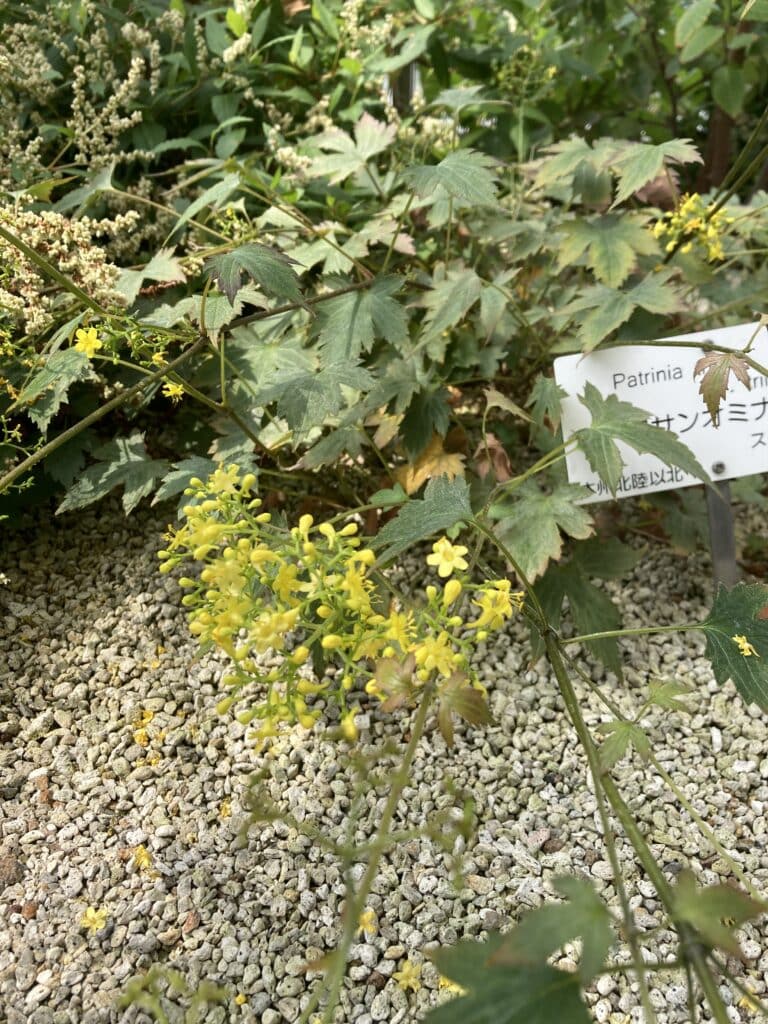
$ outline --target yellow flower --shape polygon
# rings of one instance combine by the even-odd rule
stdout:
[[[96,328],[91,327],[87,329],[78,329],[75,336],[76,340],[74,348],[85,353],[90,360],[96,353],[103,348],[103,343],[99,338]]]
[[[148,850],[143,845],[139,845],[135,850],[133,856],[133,861],[136,867],[140,870],[148,870],[152,864],[152,857]]]
[[[153,353],[151,361],[154,365],[161,366],[165,365],[166,361],[166,356],[164,352],[160,351]]]
[[[749,1011],[754,1012],[760,1009],[759,1003],[749,995],[744,994],[737,1004],[738,1007]]]
[[[453,994],[460,995],[466,994],[466,989],[442,975],[440,975],[439,982],[439,989],[445,989]]]
[[[413,612],[391,612],[385,623],[387,627],[385,634],[385,638],[397,643],[403,653],[407,651],[411,641],[413,633]]]
[[[363,933],[372,936],[376,934],[377,930],[377,920],[375,912],[371,909],[367,909],[360,914],[358,921],[358,933]]]
[[[428,673],[435,669],[446,677],[450,676],[454,670],[454,652],[451,646],[448,634],[443,630],[437,637],[427,637],[416,646],[414,650],[416,664]]]
[[[464,570],[468,569],[468,564],[462,556],[466,554],[468,549],[461,545],[454,545],[444,536],[433,545],[433,554],[426,557],[427,565],[437,566],[439,576],[444,578],[450,576],[455,569]]]
[[[417,992],[421,986],[420,978],[421,972],[421,966],[405,960],[400,971],[394,972],[392,976],[404,992],[410,989]]]
[[[239,993],[235,996],[234,1001],[236,1005],[240,1006],[244,1005],[247,1001],[247,997],[242,993]]]
[[[182,384],[170,381],[166,381],[162,387],[162,394],[169,399],[175,404],[184,396],[184,388]]]
[[[89,906],[83,914],[80,920],[80,927],[87,929],[93,934],[105,928],[107,917],[107,912],[103,909],[99,909]]]
[[[731,638],[735,644],[736,643],[739,648],[741,654],[745,657],[753,656],[760,657],[760,656],[754,647],[747,639],[745,635],[735,635]]]
[[[342,717],[340,725],[342,734],[345,740],[353,744],[358,739],[358,730],[355,721],[355,711],[350,711]]]
[[[515,610],[519,610],[522,606],[524,596],[522,592],[516,592],[510,593],[510,580],[498,580],[492,582],[482,592],[478,600],[471,602],[481,610],[480,617],[468,625],[481,629],[499,629],[506,619],[510,618]]]

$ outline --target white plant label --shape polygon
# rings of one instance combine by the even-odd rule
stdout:
[[[704,353],[701,349],[658,345],[628,345],[591,353],[563,356],[554,361],[555,381],[568,395],[562,401],[562,427],[565,440],[590,423],[590,413],[578,399],[588,381],[605,396],[611,394],[649,413],[648,422],[673,432],[688,446],[714,481],[768,472],[768,378],[749,367],[749,390],[731,374],[725,399],[721,402],[719,422],[714,424],[699,390],[701,375],[694,379],[694,367]],[[669,467],[653,455],[640,454],[622,442],[616,441],[625,464],[616,494],[617,498],[691,486],[701,483],[696,477],[676,467]],[[665,338],[660,341],[707,341],[727,349],[743,349],[754,336],[749,355],[762,366],[768,366],[768,330],[757,322]],[[593,493],[584,503],[611,499],[611,492],[592,469],[582,452],[576,449],[565,456],[569,481],[587,486]]]

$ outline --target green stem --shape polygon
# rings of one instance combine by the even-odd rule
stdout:
[[[693,930],[685,923],[677,920],[674,911],[674,894],[640,829],[611,776],[602,772],[597,751],[582,716],[576,695],[560,655],[557,638],[551,633],[545,637],[548,658],[555,674],[567,710],[588,757],[596,792],[602,787],[614,813],[622,826],[636,854],[680,936],[684,954],[698,978],[717,1024],[729,1024],[727,1012],[715,980]]]
[[[348,293],[366,288],[371,286],[372,281],[369,279],[353,283],[342,288],[326,293],[304,299],[300,302],[289,303],[276,308],[242,316],[231,321],[228,326],[229,330],[249,323],[266,319],[299,309],[310,307]]]
[[[200,337],[191,347],[162,369],[150,375],[132,387],[122,392],[39,449],[22,462],[0,478],[0,493],[4,492],[15,480],[79,433],[143,391],[147,386],[160,379],[199,351],[207,344],[207,339]]]
[[[768,368],[750,357],[745,350],[735,350],[707,341],[684,341],[678,340],[656,341],[649,341],[641,340],[630,344],[651,347],[668,347],[693,348],[698,349],[706,353],[711,352],[734,354],[741,356],[748,365],[757,372],[764,376],[768,376]],[[617,348],[622,346],[607,346],[605,350],[612,348]]]
[[[328,991],[329,998],[322,1017],[322,1024],[331,1024],[346,971],[348,957],[358,926],[359,918],[376,877],[380,861],[385,849],[383,841],[387,834],[404,789],[408,781],[415,754],[424,732],[427,716],[433,695],[433,687],[426,686],[411,728],[411,735],[400,767],[394,778],[373,842],[380,845],[372,855],[357,890],[349,900],[344,912],[342,936],[325,984],[318,987],[301,1017],[298,1024],[307,1024],[319,1001],[323,990]]]
[[[562,639],[564,644],[579,643],[608,638],[618,638],[663,633],[685,632],[702,628],[698,624],[689,624],[685,625],[678,625],[643,627],[605,631]]]

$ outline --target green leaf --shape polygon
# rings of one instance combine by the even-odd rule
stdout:
[[[768,908],[768,904],[754,899],[731,885],[721,884],[701,888],[697,885],[695,877],[691,871],[685,870],[678,876],[678,882],[673,891],[673,904],[675,917],[692,925],[707,946],[721,949],[742,960],[743,952],[733,931],[742,924],[763,915]]]
[[[213,341],[217,341],[223,328],[242,312],[242,302],[237,298],[233,306],[225,295],[210,291],[205,298],[204,307],[202,295],[191,296],[188,314],[195,323],[204,327],[205,331]],[[204,316],[204,326],[201,322]]]
[[[560,1024],[590,1024],[590,1017],[580,997],[580,980],[578,975],[546,966],[525,966],[491,965],[490,960],[502,941],[500,936],[493,936],[485,942],[463,939],[453,947],[430,951],[429,956],[442,975],[454,981],[466,990],[466,995],[453,999],[428,1013],[424,1019],[426,1024],[550,1024],[554,1019]]]
[[[111,179],[117,163],[113,160],[106,166],[90,174],[84,185],[67,193],[53,206],[56,211],[62,213],[77,207],[76,214],[81,214],[89,204],[92,199],[103,192],[115,190]]]
[[[446,389],[441,387],[437,390],[425,390],[418,393],[411,399],[401,425],[401,431],[408,457],[413,460],[426,448],[434,434],[446,435],[450,421],[450,410]]]
[[[118,290],[126,299],[129,304],[133,302],[138,294],[144,280],[147,279],[164,283],[183,283],[186,279],[186,273],[179,259],[174,256],[174,247],[167,247],[159,250],[151,259],[144,268],[138,271],[123,269],[117,285]]]
[[[74,383],[96,377],[88,357],[85,353],[73,348],[68,348],[54,352],[49,356],[44,367],[30,381],[20,394],[17,400],[29,417],[44,434],[51,420],[65,400],[70,386]]]
[[[565,235],[565,243],[557,245],[558,259],[560,269],[575,263],[586,250],[587,266],[593,270],[597,278],[612,287],[619,287],[629,275],[635,266],[638,254],[651,254],[657,251],[657,243],[642,221],[629,215],[608,214],[589,220],[582,219],[564,222],[561,229]]]
[[[472,512],[469,500],[469,488],[467,482],[459,477],[451,480],[444,476],[429,480],[422,499],[412,499],[402,507],[397,516],[386,524],[372,543],[373,547],[382,549],[379,556],[379,562],[388,562],[414,544],[440,531],[445,531],[457,523],[471,518]]]
[[[735,119],[742,112],[743,104],[747,89],[747,85],[743,70],[737,66],[728,64],[717,68],[714,73],[712,81],[712,95],[715,103]]]
[[[581,324],[577,335],[581,349],[584,353],[588,353],[629,318],[635,308],[635,304],[629,296],[620,292],[609,293],[607,288],[605,301],[585,317]]]
[[[379,508],[387,508],[406,503],[409,499],[407,494],[400,483],[396,483],[393,488],[379,490],[372,495],[369,500],[369,504],[373,505]]]
[[[299,467],[307,469],[316,469],[336,461],[343,453],[355,457],[360,453],[366,435],[361,429],[355,426],[345,426],[332,431],[306,452],[299,461]]]
[[[574,545],[573,562],[585,576],[596,576],[604,579],[621,578],[630,572],[642,558],[643,551],[630,547],[614,537],[592,537]]]
[[[579,297],[559,310],[564,314],[578,313],[587,309],[593,310],[582,321],[577,335],[583,351],[589,352],[630,317],[636,307],[640,306],[652,313],[668,314],[682,308],[682,297],[678,289],[668,283],[673,271],[666,268],[649,275],[637,284],[625,291],[618,291],[601,284],[585,289]]]
[[[531,417],[520,407],[505,395],[498,391],[495,387],[491,386],[486,389],[483,393],[487,404],[486,409],[498,408],[510,414],[527,422],[531,422]]]
[[[497,521],[495,531],[500,540],[506,545],[528,579],[533,580],[544,572],[550,559],[559,559],[562,549],[561,530],[571,536],[582,540],[593,532],[591,515],[576,503],[590,494],[588,489],[578,485],[560,484],[550,494],[540,490],[536,484],[529,482],[516,489],[513,495],[504,497],[491,506],[490,513]]]
[[[334,40],[339,40],[339,32],[337,23],[334,16],[323,0],[313,0],[312,5],[312,16],[313,20],[320,24],[327,35]]]
[[[675,26],[675,46],[684,47],[693,34],[706,22],[715,5],[715,0],[696,0],[687,7]]]
[[[345,405],[342,386],[361,391],[368,390],[373,384],[373,377],[363,368],[345,363],[332,363],[317,372],[303,372],[281,375],[258,392],[258,402],[265,404],[276,400],[279,414],[285,418],[292,429],[302,436],[314,427],[321,426]]]
[[[198,456],[193,456],[186,459],[173,463],[171,470],[167,473],[157,490],[151,502],[153,506],[167,499],[183,492],[189,485],[190,480],[195,477],[205,480],[217,467],[217,463],[213,460]]]
[[[680,54],[680,62],[684,64],[696,59],[708,50],[723,37],[724,30],[721,26],[703,25],[692,34],[688,39]]]
[[[591,164],[594,160],[595,154],[588,142],[578,136],[549,147],[538,170],[535,183],[539,187],[546,187],[574,174],[580,166],[586,162]]]
[[[423,303],[427,310],[422,333],[418,341],[425,343],[429,355],[434,359],[442,359],[448,339],[442,335],[450,328],[461,322],[480,297],[482,282],[472,269],[464,269],[458,272],[449,272],[442,281],[435,282],[434,287],[424,295]]]
[[[553,377],[546,377],[542,374],[538,374],[531,390],[527,405],[533,408],[533,417],[536,423],[543,427],[548,419],[553,431],[556,432],[560,424],[562,414],[561,409],[561,401],[568,397],[566,392],[558,385]]]
[[[690,686],[677,680],[654,680],[650,682],[648,702],[652,704],[671,711],[680,711],[688,714],[692,713],[692,709],[678,698],[685,696],[691,696],[694,692]]]
[[[370,352],[376,337],[383,338],[396,348],[401,348],[409,338],[407,314],[402,304],[392,297],[402,286],[401,279],[391,276],[377,278],[367,290],[353,291],[322,303],[318,308],[315,330],[319,335],[319,345],[324,358],[332,362],[350,361],[357,362],[361,352]]]
[[[292,267],[296,262],[277,250],[257,243],[248,243],[226,253],[208,259],[204,266],[223,293],[227,296],[231,305],[234,305],[235,297],[241,286],[243,273],[247,274],[253,281],[268,293],[293,302],[301,302],[301,295],[298,276]]]
[[[233,8],[229,8],[226,12],[225,18],[227,26],[236,38],[243,36],[247,29],[247,21],[243,14],[237,11]]]
[[[198,198],[191,202],[179,217],[170,234],[174,234],[201,211],[211,207],[217,207],[231,196],[240,187],[240,176],[236,172],[227,175],[220,181],[206,189]]]
[[[695,146],[688,139],[674,139],[658,145],[639,143],[630,144],[622,150],[618,159],[613,162],[619,176],[619,184],[613,206],[623,201],[662,173],[666,163],[678,163],[703,162]]]
[[[648,758],[650,751],[650,744],[646,735],[642,728],[633,722],[625,721],[614,721],[600,724],[599,730],[604,733],[609,733],[608,738],[599,746],[599,755],[601,764],[604,770],[608,770],[625,757],[632,747],[644,761]]]
[[[64,499],[57,509],[55,514],[82,508],[104,497],[114,488],[120,486],[124,487],[122,502],[126,514],[130,513],[142,498],[151,493],[156,479],[166,474],[169,464],[164,460],[151,460],[146,454],[142,433],[134,432],[129,437],[117,438],[95,451],[94,455],[101,463],[85,470],[73,487],[68,491]]]
[[[378,121],[366,112],[356,124],[354,140],[346,133],[338,129],[334,129],[323,134],[315,141],[319,148],[331,153],[314,159],[311,166],[311,171],[315,176],[328,177],[331,184],[341,183],[351,174],[364,170],[369,160],[389,148],[395,138],[397,129],[395,125],[389,125]]]
[[[514,930],[506,935],[498,949],[491,955],[490,962],[494,965],[523,966],[543,964],[552,954],[566,943],[580,937],[583,943],[578,975],[585,986],[601,969],[608,951],[615,940],[609,911],[590,881],[567,876],[554,879],[555,889],[568,900],[562,904],[547,904],[528,913]]]
[[[495,168],[498,164],[492,158],[483,153],[476,152],[470,149],[460,149],[452,152],[436,165],[410,167],[402,173],[404,180],[422,197],[431,196],[438,188],[442,188],[448,195],[460,200],[470,206],[497,206],[495,181],[498,176],[488,168]]]
[[[560,567],[563,592],[568,599],[571,615],[577,632],[582,635],[618,629],[622,623],[620,612],[606,592],[593,585],[580,570],[577,564],[574,562]],[[623,674],[623,669],[618,642],[615,638],[602,638],[597,640],[587,641],[586,645],[590,652],[621,679]]]
[[[728,591],[723,585],[718,590],[710,615],[701,625],[706,637],[705,655],[710,661],[716,680],[722,685],[731,678],[745,703],[756,703],[762,710],[768,710],[768,585],[740,583]],[[745,655],[734,637],[744,638],[756,653]]]
[[[574,436],[592,468],[615,495],[624,462],[615,440],[620,440],[638,452],[652,454],[668,465],[675,466],[705,481],[709,481],[708,475],[693,454],[672,432],[647,423],[648,413],[626,402],[621,401],[613,394],[603,397],[595,386],[587,382],[580,402],[589,410],[592,420],[591,425],[576,432]]]

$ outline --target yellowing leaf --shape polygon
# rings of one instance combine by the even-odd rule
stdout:
[[[751,387],[747,364],[741,356],[733,352],[711,352],[699,359],[694,368],[694,377],[703,374],[700,384],[699,390],[705,401],[708,410],[714,422],[718,420],[720,403],[726,397],[731,371],[749,391]]]
[[[458,453],[449,453],[444,450],[442,438],[438,434],[434,434],[430,443],[415,462],[399,468],[394,473],[395,480],[401,484],[408,495],[414,494],[427,480],[444,475],[451,479],[458,477],[464,477],[464,456]]]

